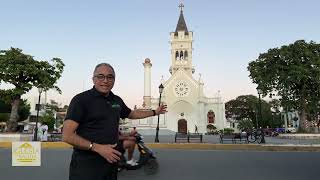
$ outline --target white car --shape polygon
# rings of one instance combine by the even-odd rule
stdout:
[[[292,127],[288,127],[290,128],[287,128],[287,132],[290,133],[296,133],[297,132],[296,128]]]

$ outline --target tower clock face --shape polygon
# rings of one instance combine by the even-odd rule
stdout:
[[[184,97],[188,95],[190,91],[190,88],[188,84],[184,82],[178,82],[174,87],[174,92],[176,96],[180,97]]]

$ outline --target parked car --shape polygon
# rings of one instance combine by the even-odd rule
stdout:
[[[288,127],[290,128],[287,128],[286,132],[289,133],[296,133],[297,132],[296,128],[292,127]]]
[[[285,128],[275,128],[275,131],[279,133],[285,133]]]

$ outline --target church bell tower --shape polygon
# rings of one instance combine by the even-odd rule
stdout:
[[[188,30],[184,17],[183,13],[183,9],[184,5],[181,3],[179,6],[180,10],[180,14],[178,22],[176,28],[175,32],[171,32],[170,34],[171,54],[171,58],[172,64],[169,70],[169,72],[173,75],[177,70],[181,69],[187,72],[188,76],[189,74],[191,77],[195,70],[194,69],[192,65],[192,50],[193,32]]]

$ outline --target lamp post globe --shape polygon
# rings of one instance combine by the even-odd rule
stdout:
[[[38,136],[38,121],[39,117],[40,105],[41,94],[43,90],[43,88],[38,88],[39,95],[38,98],[38,103],[36,105],[37,114],[36,117],[36,122],[35,126],[34,133],[33,141],[37,141],[38,139],[37,134]]]
[[[159,143],[159,124],[160,114],[158,114],[157,124],[156,131],[155,142],[158,143]],[[159,107],[161,104],[161,97],[164,87],[162,84],[162,82],[159,87],[159,95],[160,93],[159,100]]]

